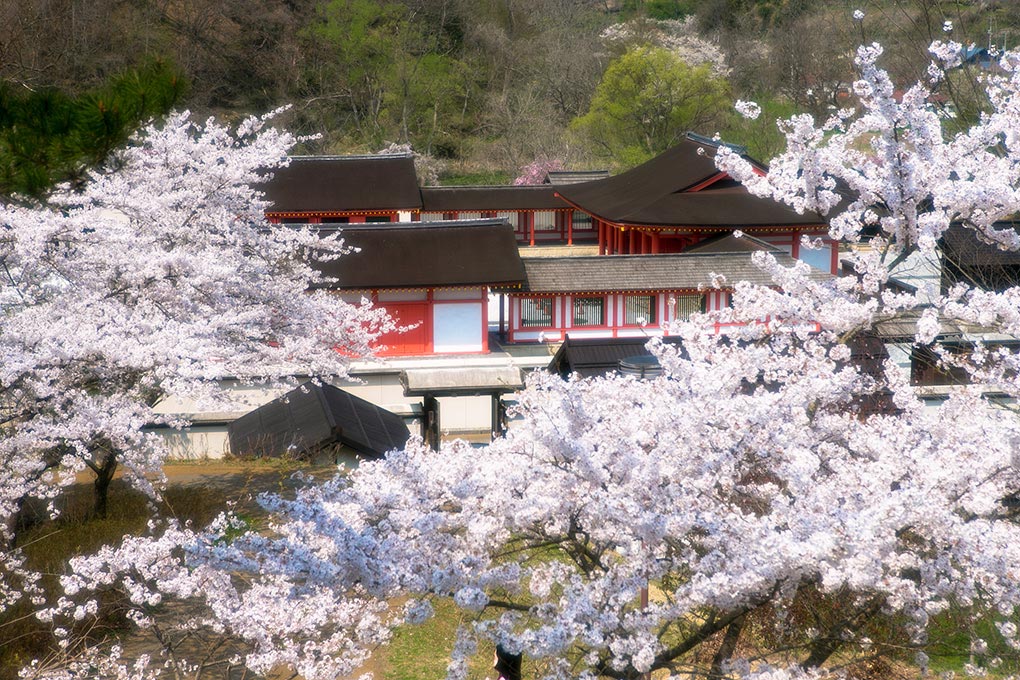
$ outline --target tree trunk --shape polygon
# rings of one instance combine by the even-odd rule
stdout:
[[[112,452],[107,454],[101,465],[93,468],[97,475],[94,484],[95,491],[94,516],[100,518],[106,518],[108,507],[108,490],[118,465],[117,456]]]
[[[735,619],[727,628],[722,642],[713,659],[708,678],[712,680],[725,678],[727,675],[723,670],[723,666],[733,655],[746,620],[746,613]]]

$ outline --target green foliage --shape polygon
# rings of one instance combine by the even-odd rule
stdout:
[[[712,134],[724,124],[731,108],[730,89],[726,80],[712,75],[708,65],[693,67],[683,62],[674,53],[660,47],[637,47],[611,62],[597,87],[588,112],[571,123],[571,130],[586,144],[593,154],[621,166],[632,166],[644,161],[677,144],[687,131]]]
[[[643,15],[651,19],[662,20],[678,19],[686,17],[694,12],[695,0],[625,0],[621,9],[627,14]]]
[[[330,97],[314,96],[315,105],[305,112],[310,126],[346,132],[342,138],[325,141],[327,147],[376,149],[388,142],[411,143],[415,148],[438,157],[456,154],[468,101],[474,85],[469,67],[450,53],[460,35],[455,24],[428,24],[418,19],[404,3],[362,0],[330,0],[320,6],[317,20],[303,32],[307,57],[304,86],[308,94],[330,92]]]
[[[696,10],[701,26],[705,29],[710,30],[743,28],[743,22],[749,17],[754,17],[762,29],[791,20],[812,10],[818,9],[821,4],[812,0],[696,0]]]
[[[41,196],[56,182],[80,180],[87,169],[99,163],[115,148],[123,143],[133,131],[149,119],[167,113],[182,97],[185,87],[184,80],[174,67],[163,61],[153,61],[114,77],[104,87],[73,97],[52,88],[21,93],[0,85],[0,195]]]
[[[777,126],[777,121],[787,119],[799,112],[793,103],[782,98],[763,94],[751,98],[761,107],[761,113],[755,120],[747,119],[735,113],[730,118],[730,122],[721,131],[722,138],[727,142],[746,147],[748,156],[765,163],[785,150],[786,139]]]

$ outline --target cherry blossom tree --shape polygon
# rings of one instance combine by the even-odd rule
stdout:
[[[518,176],[513,181],[513,185],[517,186],[542,184],[547,178],[549,172],[554,171],[559,171],[564,169],[564,165],[563,161],[557,158],[551,158],[544,156],[540,156],[520,169]]]
[[[339,257],[344,251],[343,242],[301,227],[270,229],[264,217],[265,202],[252,187],[283,162],[295,138],[266,125],[268,118],[251,118],[232,130],[211,120],[197,125],[185,112],[144,130],[79,189],[59,188],[37,206],[0,205],[0,304],[3,308],[0,347],[4,359],[0,377],[0,545],[4,545],[0,611],[34,580],[21,572],[15,532],[19,512],[29,498],[50,502],[85,469],[96,473],[97,512],[104,513],[106,488],[118,467],[139,488],[155,496],[166,447],[149,426],[184,424],[152,409],[166,394],[207,401],[215,398],[225,377],[258,384],[297,375],[345,376],[350,356],[368,355],[371,340],[390,323],[380,311],[348,305],[328,291],[328,283],[314,266],[316,259]]]
[[[948,320],[1016,337],[1020,332],[1020,292],[954,288],[907,291],[888,286],[891,273],[913,256],[937,258],[939,238],[952,224],[964,225],[984,240],[1017,249],[1020,237],[996,223],[1020,210],[1020,56],[1008,53],[987,86],[995,110],[967,133],[945,137],[939,119],[925,104],[957,47],[937,44],[930,80],[897,97],[873,45],[858,51],[857,107],[820,124],[803,115],[785,123],[789,149],[759,179],[740,158],[720,148],[717,163],[757,193],[829,215],[832,234],[846,243],[855,276],[815,281],[804,263],[786,270],[766,254],[755,257],[774,278],[774,288],[736,283],[733,307],[677,326],[681,348],[651,342],[664,374],[644,381],[622,376],[568,381],[536,373],[520,396],[518,425],[484,449],[453,442],[434,452],[418,442],[327,483],[307,485],[295,498],[264,497],[273,519],[267,531],[253,532],[228,515],[204,532],[177,527],[75,560],[63,582],[66,598],[44,615],[59,623],[90,616],[97,592],[124,591],[141,626],[154,626],[154,611],[166,596],[203,601],[210,615],[184,624],[224,630],[247,644],[246,664],[256,672],[287,665],[308,679],[350,674],[397,624],[413,625],[433,616],[432,601],[450,597],[463,614],[448,677],[463,678],[480,643],[526,654],[529,675],[546,678],[634,678],[654,670],[695,677],[773,680],[871,672],[888,677],[897,663],[921,673],[947,667],[941,655],[964,654],[968,674],[1017,672],[1020,530],[1009,501],[1020,488],[1020,418],[987,392],[1019,397],[1017,355],[976,342],[965,363],[973,379],[936,405],[923,402],[900,368],[890,361],[867,367],[854,362],[852,340],[894,319],[913,325],[917,344],[934,345]],[[122,677],[142,677],[127,663],[107,655]],[[962,650],[941,634],[947,627],[964,639]],[[725,336],[709,332],[717,322],[736,325]]]

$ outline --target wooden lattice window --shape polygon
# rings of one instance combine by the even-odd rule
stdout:
[[[674,315],[677,320],[688,320],[693,313],[700,313],[705,311],[705,299],[704,295],[678,295],[670,298],[670,303],[674,308]]]
[[[574,297],[572,306],[573,312],[573,326],[600,326],[604,325],[605,319],[605,298],[600,296],[598,297]]]
[[[653,324],[657,322],[656,307],[656,296],[626,296],[624,306],[624,321],[625,325],[638,325],[642,323]]]
[[[553,325],[553,300],[550,298],[521,298],[521,327],[549,327]]]

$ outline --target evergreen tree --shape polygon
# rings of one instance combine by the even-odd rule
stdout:
[[[175,67],[166,61],[154,60],[111,78],[105,86],[74,96],[52,88],[22,93],[0,84],[0,195],[28,198],[40,197],[55,183],[70,182],[75,186],[82,181],[85,171],[103,161],[113,149],[123,144],[129,135],[149,119],[165,114],[181,100],[187,85]]]

